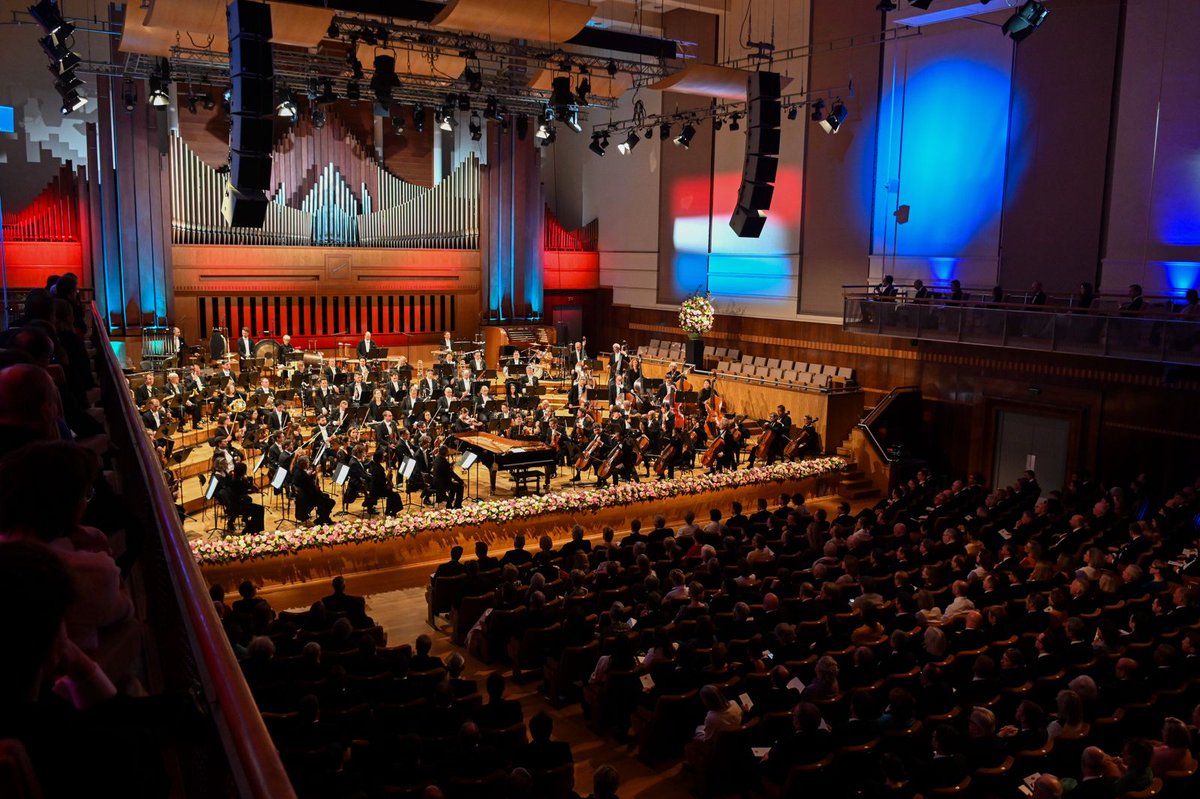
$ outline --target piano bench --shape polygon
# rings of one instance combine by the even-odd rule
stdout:
[[[542,480],[546,478],[547,490],[549,487],[549,480],[547,479],[544,471],[535,469],[528,469],[524,470],[515,470],[510,473],[512,479],[514,483],[514,496],[521,496],[529,492],[529,484],[531,480],[533,484],[533,492],[540,495],[542,492]]]

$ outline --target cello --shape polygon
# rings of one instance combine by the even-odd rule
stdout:
[[[810,418],[806,417],[806,424],[795,438],[788,442],[784,449],[784,454],[787,458],[791,459],[807,449],[812,443],[814,433],[812,425],[819,421],[819,418]]]
[[[588,468],[597,450],[602,442],[602,438],[598,433],[594,438],[581,453],[577,459],[575,464],[575,468],[580,471]]]
[[[705,401],[706,420],[705,423],[705,429],[709,436],[716,437],[718,430],[718,424],[724,415],[724,400],[720,395],[716,394],[714,389],[714,393]]]
[[[617,443],[604,460],[598,466],[596,470],[597,478],[601,480],[607,479],[614,471],[620,458],[622,449],[621,444]]]
[[[766,460],[776,436],[775,432],[771,427],[775,421],[775,415],[772,413],[772,419],[767,425],[756,446],[755,451],[755,460]]]
[[[701,458],[702,465],[706,467],[712,467],[723,450],[724,444],[724,439],[718,435],[713,440]]]

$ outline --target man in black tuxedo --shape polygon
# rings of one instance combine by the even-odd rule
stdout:
[[[447,386],[444,390],[442,396],[438,399],[435,413],[435,417],[443,424],[447,424],[451,422],[454,416],[452,410],[452,406],[455,400],[452,387]]]
[[[275,404],[275,410],[267,415],[267,421],[268,429],[274,432],[286,428],[291,421],[291,417],[287,410],[287,402],[284,400],[278,400]]]
[[[147,406],[152,398],[156,397],[159,393],[154,384],[154,377],[153,373],[144,374],[143,385],[137,387],[134,392],[135,404],[140,408]]]
[[[424,400],[433,401],[439,396],[440,385],[432,369],[427,369],[424,376],[418,383],[419,393]]]
[[[389,401],[394,403],[402,400],[407,393],[407,383],[401,380],[398,369],[392,369],[389,375],[389,379],[386,384],[386,396]]]
[[[482,351],[476,351],[469,365],[472,372],[475,376],[478,380],[480,375],[488,368]]]
[[[279,363],[286,365],[291,361],[294,352],[294,348],[291,344],[291,336],[287,334],[282,336],[282,342],[279,349]]]
[[[609,403],[615,402],[617,390],[616,391],[617,375],[623,375],[626,369],[627,359],[620,344],[614,343],[612,353],[609,364],[609,375],[608,379],[609,393]]]
[[[210,349],[210,357],[212,361],[218,361],[224,359],[227,355],[229,351],[229,345],[228,340],[223,331],[219,327],[214,327],[211,332],[209,345]]]
[[[490,389],[489,385],[485,383],[480,388],[479,394],[475,397],[474,404],[474,414],[477,420],[486,424],[490,419],[492,413],[497,406],[490,396]]]
[[[526,374],[521,380],[521,391],[522,395],[529,396],[535,394],[539,383],[538,379],[535,374],[532,364],[526,367]]]
[[[580,341],[574,343],[573,348],[568,357],[568,367],[574,372],[582,366],[586,367],[588,359],[585,347],[586,343],[586,337]]]
[[[157,398],[151,398],[148,403],[148,409],[142,416],[146,428],[155,433],[162,427],[169,423],[170,419],[169,413],[164,410]],[[170,458],[174,447],[174,441],[169,437],[155,438],[155,446],[163,448],[165,457]]]
[[[317,513],[315,523],[323,525],[332,524],[330,514],[336,504],[335,500],[319,488],[312,473],[310,461],[305,455],[296,459],[291,470],[291,480],[297,492],[296,505],[297,519],[306,523],[313,510]]]
[[[347,390],[347,397],[350,401],[351,405],[357,407],[369,403],[372,396],[372,388],[363,378],[362,373],[356,371],[354,377],[354,381]]]
[[[241,330],[241,335],[237,342],[237,351],[239,358],[243,362],[253,358],[253,341],[250,337],[250,330],[244,326]]]
[[[438,501],[445,499],[448,509],[460,508],[462,503],[464,488],[464,481],[455,471],[449,457],[449,449],[442,445],[437,454],[432,469],[433,484],[437,494]]]
[[[328,380],[322,377],[313,391],[312,398],[312,405],[318,414],[327,413],[333,410],[337,403],[337,395],[334,389],[330,387]]]
[[[172,341],[175,353],[182,353],[186,348],[186,342],[179,327],[172,327]]]
[[[362,339],[358,344],[356,349],[357,357],[361,360],[378,357],[377,353],[378,348],[372,340],[370,331],[365,331]]]

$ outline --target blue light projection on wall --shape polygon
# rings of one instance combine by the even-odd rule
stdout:
[[[723,254],[713,253],[709,258],[708,288],[715,296],[751,296],[767,298],[780,298],[794,295],[794,267],[788,257]]]
[[[1200,151],[1185,158],[1177,170],[1165,170],[1157,188],[1162,190],[1163,194],[1155,198],[1155,209],[1161,241],[1165,244],[1175,246],[1200,246]]]
[[[1200,262],[1184,261],[1171,261],[1162,263],[1166,278],[1167,285],[1174,291],[1181,293],[1191,288],[1200,288]]]
[[[15,132],[15,117],[13,107],[9,106],[0,105],[0,133],[11,133]]]
[[[998,248],[998,225],[1004,197],[1006,161],[1009,152],[1010,100],[1012,112],[1012,131],[1020,130],[1020,98],[1013,98],[1010,72],[972,58],[935,56],[934,60],[914,66],[906,79],[898,76],[891,86],[885,86],[877,159],[879,169],[875,216],[877,225],[887,225],[885,255],[941,257],[939,279],[952,278],[954,263],[948,256],[995,256]],[[897,201],[912,208],[909,221],[895,229],[891,215]],[[1026,166],[1023,162],[1008,164],[1009,182],[1019,179]],[[883,188],[889,179],[897,180],[898,195]]]

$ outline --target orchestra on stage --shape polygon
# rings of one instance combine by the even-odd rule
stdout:
[[[392,355],[365,331],[350,358],[295,349],[289,336],[253,338],[245,327],[232,343],[221,328],[214,329],[208,348],[188,347],[175,327],[159,369],[134,378],[132,391],[170,482],[175,484],[171,466],[187,456],[176,448],[175,432],[204,431],[212,457],[205,488],[225,514],[227,532],[242,520],[246,535],[265,529],[264,503],[276,502],[276,516],[299,525],[331,523],[339,498],[344,514],[361,498],[360,513],[396,515],[414,493],[421,504],[458,508],[466,497],[479,498],[479,465],[493,494],[499,472],[507,473],[518,492],[550,490],[551,480],[570,471],[569,484],[617,485],[623,482],[673,479],[678,471],[725,471],[817,455],[822,451],[814,419],[806,415],[798,426],[782,404],[766,419],[749,421],[729,406],[712,379],[671,362],[661,380],[645,377],[639,357],[616,342],[603,363],[589,356],[586,337],[567,346],[507,345],[496,364],[488,364],[479,341],[455,342],[447,332],[428,363]],[[258,503],[255,476],[265,469],[269,481]]]

